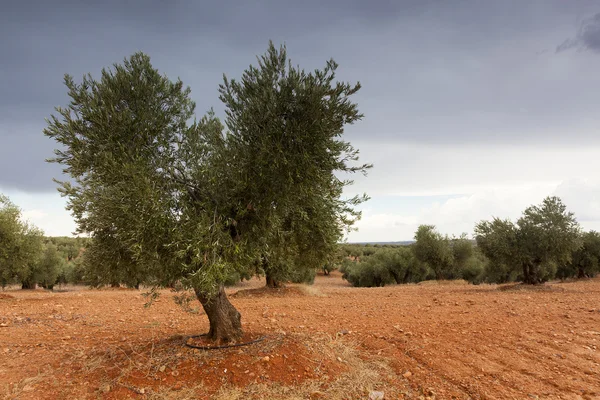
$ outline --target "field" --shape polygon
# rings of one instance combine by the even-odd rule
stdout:
[[[261,281],[246,282],[229,290],[232,302],[241,312],[248,340],[267,336],[263,341],[248,346],[219,350],[198,350],[183,346],[186,336],[206,332],[209,323],[194,301],[187,312],[173,302],[173,293],[166,290],[154,305],[145,309],[142,291],[123,289],[91,290],[77,287],[61,292],[8,290],[0,293],[0,399],[111,399],[130,398],[163,399],[347,399],[368,399],[371,391],[384,391],[385,398],[456,399],[587,399],[600,398],[600,279],[552,284],[530,288],[519,285],[470,285],[448,282],[374,288],[352,288],[335,273],[328,277],[318,276],[314,286],[289,285],[286,289],[264,291]]]

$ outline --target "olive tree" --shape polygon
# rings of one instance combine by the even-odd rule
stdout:
[[[21,240],[22,226],[20,222],[20,209],[15,205],[5,196],[0,194],[0,282],[4,288],[14,277],[14,270],[13,266],[18,260],[18,244]]]
[[[20,282],[23,289],[33,289],[52,272],[48,270],[44,264],[40,264],[43,247],[43,232],[28,222],[22,220],[21,210],[9,200],[6,196],[0,195],[0,282],[3,286],[12,281]]]
[[[415,241],[412,247],[415,256],[417,260],[427,265],[435,274],[436,279],[442,279],[451,278],[454,262],[452,249],[449,238],[436,231],[435,226],[431,225],[422,225],[418,227],[414,237]]]
[[[209,338],[224,342],[236,340],[242,336],[241,316],[225,295],[224,284],[234,272],[247,272],[262,257],[278,257],[289,243],[292,255],[300,255],[317,229],[323,229],[326,245],[314,257],[325,259],[340,231],[361,216],[353,207],[365,200],[365,195],[342,200],[342,189],[352,181],[338,179],[340,173],[365,172],[369,165],[353,165],[358,159],[358,151],[341,139],[345,126],[363,118],[350,98],[361,87],[335,81],[336,64],[330,60],[323,69],[309,73],[291,65],[284,47],[277,49],[271,43],[268,51],[237,80],[225,79],[218,89],[227,114],[223,124],[212,112],[193,122],[194,108],[189,89],[180,81],[172,81],[152,67],[148,56],[138,53],[104,71],[98,81],[87,74],[79,85],[67,74],[65,81],[71,102],[50,119],[44,133],[60,145],[52,162],[61,163],[71,180],[60,182],[59,191],[68,198],[68,207],[77,222],[79,232],[89,234],[96,246],[96,260],[109,259],[123,250],[129,267],[149,285],[159,287],[179,281],[183,287],[192,289],[205,310],[210,323]],[[121,267],[115,266],[100,276],[110,279]]]
[[[579,225],[572,212],[567,212],[566,207],[558,197],[546,197],[540,205],[534,205],[527,208],[516,222],[495,218],[491,221],[482,221],[475,226],[476,241],[483,254],[491,261],[490,266],[498,265],[510,269],[519,268],[522,275],[521,279],[528,284],[538,284],[554,277],[557,265],[570,262],[572,255],[581,245]]]
[[[595,276],[600,270],[600,232],[592,231],[582,233],[581,238],[582,242],[582,246],[573,252],[571,261],[559,267],[560,278],[573,277],[582,278]]]

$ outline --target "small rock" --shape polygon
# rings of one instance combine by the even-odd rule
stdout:
[[[143,388],[139,389],[139,394],[145,394],[145,390],[146,389]]]
[[[349,334],[349,331],[345,329],[342,330],[338,333],[341,335],[345,335]]]
[[[369,394],[369,400],[383,400],[384,398],[384,392],[380,391],[371,391]]]
[[[408,378],[412,376],[412,373],[410,371],[406,371],[403,375],[403,377]]]
[[[108,384],[103,384],[105,385],[101,385],[99,389],[102,393],[109,393],[111,389],[111,386]]]
[[[160,372],[164,372],[166,370],[166,366],[165,365],[161,365],[163,366],[160,366],[159,370]]]
[[[268,356],[264,356],[266,357],[262,358],[263,363],[264,362],[268,362],[270,361],[270,357]]]
[[[343,362],[344,361],[340,358],[342,357],[337,357],[337,361],[339,362]]]

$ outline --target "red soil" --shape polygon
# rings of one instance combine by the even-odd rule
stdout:
[[[186,313],[172,301],[173,292],[165,291],[155,304],[145,309],[141,291],[80,289],[59,293],[13,290],[0,294],[0,394],[9,399],[147,398],[168,388],[176,399],[188,388],[195,387],[195,398],[214,398],[219,389],[226,386],[243,388],[256,382],[292,386],[316,382],[325,389],[353,366],[325,352],[324,342],[338,340],[358,350],[361,358],[381,360],[391,366],[394,373],[381,382],[381,391],[401,394],[405,397],[506,399],[537,398],[590,399],[600,398],[600,279],[569,283],[546,284],[542,287],[442,284],[391,286],[383,288],[351,288],[336,273],[326,277],[318,276],[315,285],[306,290],[298,285],[274,291],[258,289],[263,281],[246,282],[231,290],[231,302],[241,311],[247,340],[267,334],[267,340],[246,347],[204,351],[183,346],[186,336],[206,332],[209,324],[202,312]]]

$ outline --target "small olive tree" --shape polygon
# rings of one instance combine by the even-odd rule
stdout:
[[[415,256],[417,260],[425,264],[435,273],[436,280],[452,278],[452,274],[454,263],[453,252],[449,238],[439,233],[433,225],[422,225],[418,227],[414,237],[415,241],[412,247]]]

